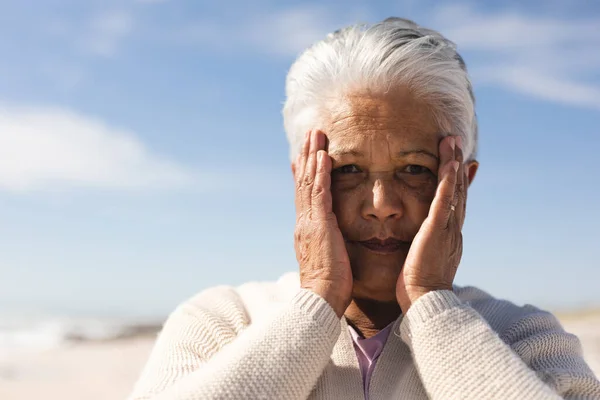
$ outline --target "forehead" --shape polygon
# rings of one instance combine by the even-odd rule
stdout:
[[[425,102],[416,98],[410,92],[401,90],[393,93],[384,95],[360,94],[353,94],[334,99],[329,102],[325,118],[326,134],[329,138],[330,152],[336,147],[358,146],[378,140],[383,140],[389,145],[395,147],[416,145],[437,148],[437,143],[442,135],[441,130],[436,121],[431,107]]]

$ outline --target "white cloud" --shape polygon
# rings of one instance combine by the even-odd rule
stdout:
[[[297,54],[313,43],[321,39],[328,33],[338,28],[334,23],[335,19],[325,8],[315,6],[311,7],[305,6],[264,15],[251,21],[245,26],[241,27],[241,36],[256,48],[270,53],[282,55],[293,55]]]
[[[295,56],[310,45],[341,26],[368,21],[367,12],[362,9],[355,8],[335,13],[327,7],[311,4],[283,10],[258,13],[244,16],[241,23],[236,25],[214,19],[197,21],[178,30],[175,35],[175,39],[181,43],[205,45],[219,51],[240,52],[249,50],[253,52],[278,56]]]
[[[541,73],[539,69],[529,68],[526,66],[518,66],[506,65],[492,68],[480,71],[479,75],[482,76],[481,82],[487,81],[496,84],[503,85],[511,89],[530,96],[558,103],[567,104],[584,107],[596,108],[600,109],[600,87],[591,85],[584,82],[578,82],[565,76],[559,76]]]
[[[467,5],[438,7],[433,14],[432,25],[457,44],[460,52],[464,52],[469,55],[468,59],[470,70],[477,83],[491,84],[544,100],[583,107],[600,109],[600,85],[596,74],[600,67],[600,18],[561,19],[513,12],[487,13],[479,12]]]
[[[131,32],[135,21],[129,13],[121,11],[114,11],[95,16],[90,21],[86,28],[87,32],[83,35],[82,44],[84,50],[92,54],[105,57],[110,57],[115,54],[120,44]]]
[[[0,190],[20,192],[59,188],[86,187],[113,189],[134,189],[174,187],[190,184],[193,180],[190,172],[175,163],[151,153],[133,133],[106,125],[100,121],[66,110],[54,108],[27,108],[1,107],[0,112]]]
[[[437,30],[457,43],[460,52],[465,55],[476,84],[488,84],[497,86],[547,101],[589,108],[600,108],[600,86],[597,75],[600,68],[600,18],[545,17],[542,13],[530,14],[514,11],[480,11],[467,3],[448,6],[434,6],[420,12],[425,17],[416,21]],[[177,39],[185,43],[208,46],[217,51],[240,52],[252,52],[277,56],[294,56],[316,41],[321,39],[328,33],[350,23],[373,22],[365,9],[350,8],[334,12],[329,8],[313,4],[294,8],[245,16],[241,23],[235,24],[215,19],[197,22],[178,31]]]

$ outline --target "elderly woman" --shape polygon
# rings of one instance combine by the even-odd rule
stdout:
[[[305,51],[291,68],[287,80],[287,98],[283,112],[293,162],[291,167],[296,183],[296,218],[295,245],[300,274],[287,274],[274,283],[248,283],[238,287],[221,286],[206,290],[176,308],[166,323],[130,399],[291,399],[600,399],[600,384],[584,361],[578,339],[564,331],[553,315],[531,306],[522,307],[497,299],[475,288],[452,285],[463,252],[461,230],[465,216],[467,189],[477,173],[477,126],[473,93],[465,65],[453,44],[438,33],[403,19],[391,18],[372,26],[354,26],[335,32]]]

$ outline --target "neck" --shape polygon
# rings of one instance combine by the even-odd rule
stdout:
[[[401,309],[399,305],[396,301],[388,302],[383,302],[367,299],[353,298],[352,302],[346,310],[344,314],[349,324],[353,326],[364,338],[370,338],[379,332],[397,319],[401,314]]]

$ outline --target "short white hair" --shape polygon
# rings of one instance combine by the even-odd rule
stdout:
[[[325,102],[329,99],[340,98],[353,92],[368,91],[374,93],[386,93],[402,86],[408,87],[416,97],[424,100],[431,106],[437,123],[446,135],[459,135],[463,137],[465,161],[474,160],[477,151],[478,131],[473,90],[463,58],[457,52],[456,45],[435,31],[421,27],[412,21],[399,18],[389,18],[374,25],[354,25],[334,32],[302,53],[291,67],[286,79],[286,99],[283,109],[284,125],[290,147],[290,160],[294,161],[301,148],[304,135],[308,130],[322,128]]]

